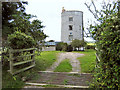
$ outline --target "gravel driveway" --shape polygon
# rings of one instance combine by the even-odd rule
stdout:
[[[77,58],[82,56],[85,54],[76,53],[70,52],[66,52],[64,53],[59,53],[57,56],[57,61],[55,62],[54,63],[51,67],[46,70],[47,71],[54,71],[55,69],[61,62],[62,61],[65,59],[69,59],[72,66],[72,72],[76,72],[81,73],[81,69],[79,60],[77,60]]]

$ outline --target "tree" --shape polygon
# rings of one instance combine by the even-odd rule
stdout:
[[[56,42],[54,40],[50,40],[47,42]]]
[[[94,81],[91,85],[96,88],[104,88],[102,87],[111,88],[120,88],[120,78],[117,77],[120,77],[120,61],[119,57],[120,47],[120,29],[120,24],[119,13],[117,7],[117,1],[116,3],[110,4],[110,3],[102,5],[104,6],[103,10],[101,10],[101,16],[96,18],[100,23],[94,26],[95,25],[92,25],[90,26],[92,35],[93,37],[96,41],[97,52],[96,52],[100,60],[100,62],[98,64],[99,68],[96,68],[95,71],[96,71],[94,75]],[[96,11],[96,7],[93,1],[92,2],[93,4],[96,12],[95,12],[96,17],[98,13],[99,13],[97,9]],[[91,8],[89,7],[88,7],[89,9]]]
[[[67,43],[60,42],[60,44],[59,42],[56,46],[56,50],[62,51],[66,51],[67,49],[67,45],[68,47]]]
[[[67,48],[67,52],[69,52],[73,51],[73,47],[70,45],[68,45]]]
[[[75,41],[74,39],[71,43],[71,46],[75,48],[74,49],[78,48],[78,51],[80,47],[84,47],[85,46],[85,42],[82,40],[75,39]]]
[[[46,34],[45,35],[42,29],[43,27],[44,29],[44,26],[40,24],[42,23],[40,20],[36,19],[37,20],[33,20],[30,28],[30,36],[31,34],[33,38],[38,42],[43,40],[47,37],[48,37]],[[29,31],[28,30],[28,32],[29,32]]]
[[[14,26],[11,24],[11,20],[15,19],[13,16],[13,14],[15,14],[20,11],[21,12],[25,13],[25,9],[24,4],[29,4],[26,2],[2,2],[2,36],[3,40],[6,40],[9,33],[10,34],[14,32],[14,31],[12,27]]]
[[[21,32],[33,37],[36,42],[36,47],[39,47],[39,43],[37,42],[42,42],[42,40],[43,40],[47,37],[46,33],[45,35],[42,29],[44,26],[40,23],[42,23],[41,21],[37,19],[32,21],[31,23],[30,19],[32,18],[37,16],[35,16],[30,14],[26,14],[24,5],[22,4],[29,4],[26,2],[14,2],[16,3],[10,2],[4,2],[3,5],[2,9],[3,9],[2,13],[3,15],[2,19],[3,23],[2,21],[3,25],[3,39],[6,40],[8,36],[8,34],[11,34],[15,32],[16,31],[21,31]]]
[[[7,40],[9,47],[13,49],[20,49],[29,48],[33,48],[33,47],[35,43],[34,39],[30,36],[29,36],[24,33],[19,32],[21,31],[17,31],[12,34],[8,35],[8,39]]]

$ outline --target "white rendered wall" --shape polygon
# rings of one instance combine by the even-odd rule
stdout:
[[[69,35],[73,35],[73,40],[76,39],[82,40],[83,38],[83,12],[79,11],[65,11],[61,13],[61,41],[65,42],[69,44],[71,41],[69,41]],[[73,26],[72,30],[69,30],[69,25],[73,25]],[[69,17],[73,17],[73,21],[69,21]],[[70,34],[71,33],[73,34]]]
[[[56,49],[56,47],[55,46],[51,46],[49,47],[42,47],[42,51],[55,51]]]

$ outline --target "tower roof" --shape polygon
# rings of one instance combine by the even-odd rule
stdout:
[[[66,12],[81,12],[84,13],[82,11],[76,10],[66,10]]]
[[[84,13],[82,11],[76,10],[65,10],[64,6],[63,8],[62,6],[62,13],[65,12],[80,12]]]

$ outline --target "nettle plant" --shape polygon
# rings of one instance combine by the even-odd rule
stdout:
[[[7,38],[8,44],[8,46],[13,49],[20,49],[33,48],[33,47],[35,44],[35,43],[34,39],[30,36],[29,36],[24,33],[19,32],[21,31],[15,31],[17,32],[12,33],[14,34],[8,35],[8,40]]]

